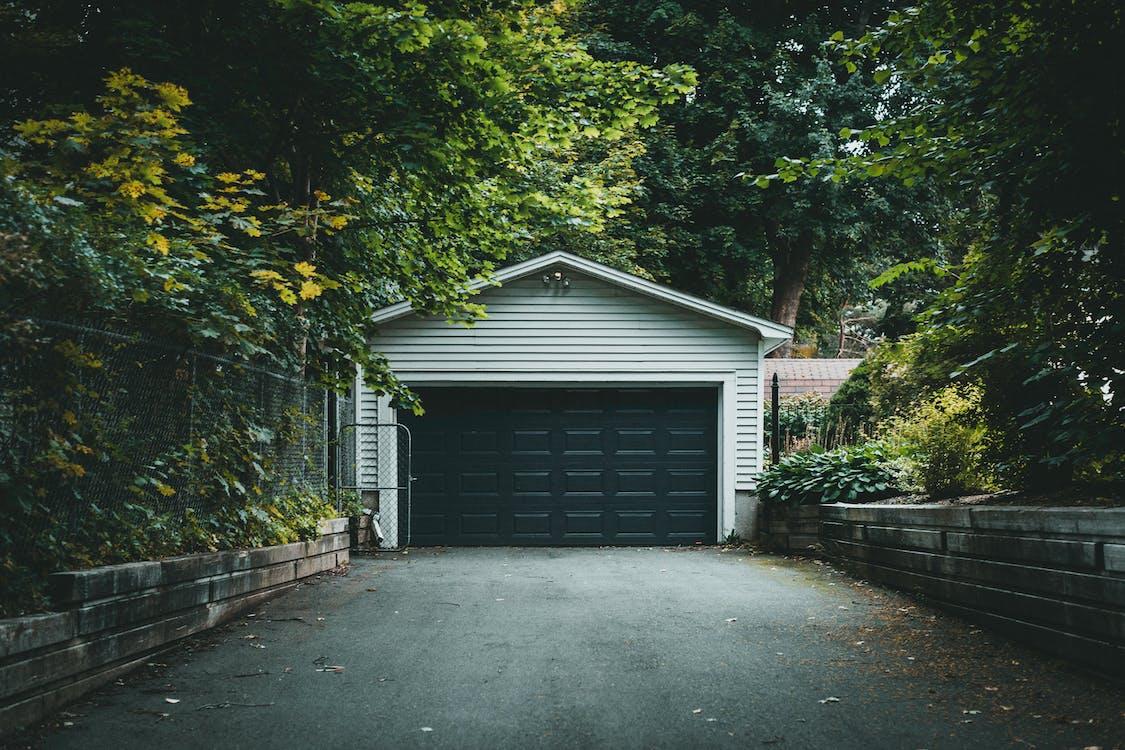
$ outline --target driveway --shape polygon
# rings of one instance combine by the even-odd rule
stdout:
[[[349,574],[306,584],[223,629],[155,658],[151,666],[79,705],[27,741],[53,748],[461,747],[465,748],[588,747],[942,748],[1115,747],[1125,738],[1124,693],[1104,682],[822,565],[727,549],[493,549],[427,549],[355,562]]]

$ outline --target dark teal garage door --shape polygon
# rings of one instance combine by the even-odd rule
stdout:
[[[412,432],[414,486],[412,495],[411,536],[414,545],[644,545],[714,543],[717,523],[717,390],[690,388],[567,389],[562,388],[418,388],[426,413],[421,418],[400,410],[399,418]]]

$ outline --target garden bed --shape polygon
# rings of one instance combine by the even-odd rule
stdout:
[[[1108,508],[1125,507],[1125,500],[1069,491],[1044,494],[1032,494],[1016,492],[987,493],[937,499],[921,494],[900,495],[872,502],[872,504],[887,505],[989,506],[1008,507],[1022,506],[1047,507],[1104,507]]]

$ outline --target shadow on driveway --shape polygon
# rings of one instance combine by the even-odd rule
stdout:
[[[229,626],[155,657],[152,664],[21,740],[22,744],[55,748],[447,747],[452,748],[594,747],[937,748],[1116,748],[1125,736],[1121,689],[873,585],[868,586],[823,564],[718,548],[667,549],[651,548],[559,549],[428,549],[355,561],[349,573],[306,584]]]

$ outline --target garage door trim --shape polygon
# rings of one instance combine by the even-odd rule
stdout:
[[[734,371],[694,370],[685,369],[648,373],[620,370],[608,370],[555,373],[547,379],[534,372],[521,373],[510,370],[496,371],[445,371],[435,370],[417,371],[401,370],[396,373],[407,386],[428,387],[495,387],[564,388],[577,386],[594,388],[657,387],[665,383],[669,387],[717,387],[717,452],[718,504],[716,515],[716,539],[722,541],[733,526],[735,514],[735,490],[732,472],[735,460],[735,426],[736,422],[735,375]]]

